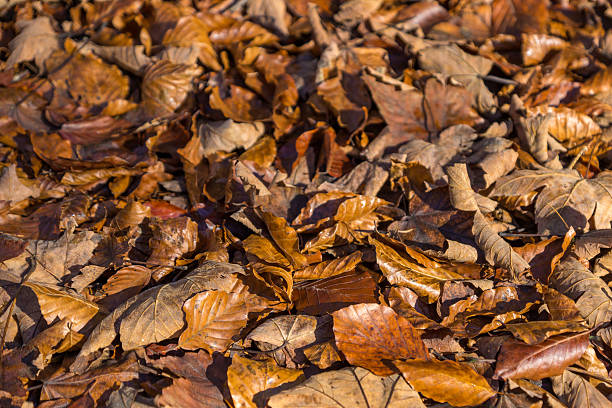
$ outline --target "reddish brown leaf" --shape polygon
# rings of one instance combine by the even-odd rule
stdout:
[[[561,374],[570,365],[577,361],[587,349],[589,332],[581,333],[564,334],[552,337],[538,344],[530,345],[514,340],[509,340],[502,345],[496,366],[494,378],[524,378],[536,380]]]
[[[359,304],[340,309],[332,314],[334,319],[334,334],[337,347],[351,364],[363,367],[378,375],[389,375],[394,372],[393,368],[384,361],[401,358],[408,359],[417,358],[427,360],[428,354],[417,330],[404,318],[398,315],[391,308],[376,304]]]

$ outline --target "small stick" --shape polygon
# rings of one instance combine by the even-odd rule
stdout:
[[[576,164],[580,158],[587,150],[587,146],[584,146],[574,158],[570,164],[568,165],[567,169],[572,169]]]
[[[506,85],[518,85],[520,84],[516,81],[510,79],[502,78],[497,76],[491,75],[487,75],[485,76],[480,76],[481,79],[491,82],[493,82]]]

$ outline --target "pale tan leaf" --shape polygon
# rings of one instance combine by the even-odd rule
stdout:
[[[70,329],[77,331],[81,329],[97,315],[101,312],[98,305],[83,298],[55,289],[27,281],[24,285],[31,289],[37,296],[41,312],[47,322],[50,324],[56,319],[68,319],[72,325]]]
[[[566,369],[561,375],[552,377],[553,392],[566,404],[568,408],[580,408],[584,407],[597,408],[608,408],[612,407],[612,402],[609,400],[585,378]]]
[[[458,163],[446,168],[449,181],[449,187],[450,201],[455,208],[464,211],[475,211],[479,210],[487,213],[492,211],[496,208],[497,203],[475,192],[472,188],[465,163]]]
[[[397,374],[384,377],[379,377],[360,367],[348,367],[339,370],[329,371],[314,375],[299,385],[273,396],[267,404],[272,408],[292,408],[296,407],[311,408],[342,408],[346,407],[357,408],[401,408],[405,407],[418,408],[426,408],[417,392],[402,378]]]
[[[11,50],[11,54],[6,62],[7,67],[11,67],[21,62],[25,61],[34,60],[39,69],[43,69],[45,60],[60,46],[58,36],[52,28],[50,19],[45,16],[34,19],[25,21],[23,20],[16,24],[20,32],[8,45]]]
[[[231,293],[244,291],[244,287],[236,278],[245,272],[239,265],[206,261],[198,268],[193,271],[184,278],[174,282],[151,288],[129,299],[119,306],[96,327],[80,351],[74,369],[81,368],[91,353],[110,344],[119,333],[123,349],[128,350],[178,336],[184,325],[183,303],[194,294],[209,290],[219,290]]]
[[[519,276],[522,272],[530,267],[529,263],[524,260],[519,254],[514,251],[510,245],[499,236],[491,226],[488,220],[477,210],[474,216],[474,222],[472,230],[474,234],[476,242],[485,253],[485,257],[490,264],[506,268],[515,276]]]

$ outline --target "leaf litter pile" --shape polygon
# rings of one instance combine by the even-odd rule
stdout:
[[[461,0],[408,2],[397,0],[221,0],[185,1],[134,0],[54,2],[13,0],[1,2],[0,143],[0,407],[355,407],[612,407],[612,169],[612,7],[605,1]]]

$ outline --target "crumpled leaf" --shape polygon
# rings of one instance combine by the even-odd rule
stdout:
[[[262,122],[244,123],[239,123],[228,119],[221,122],[204,122],[200,124],[198,131],[198,140],[200,144],[199,152],[204,156],[220,151],[225,151],[230,152],[238,148],[247,149],[255,144],[259,138],[263,135],[264,129]]]
[[[510,330],[516,339],[521,340],[525,343],[531,345],[539,344],[553,335],[562,334],[568,332],[579,332],[584,331],[585,326],[582,322],[559,320],[554,320],[550,321],[534,321],[530,322],[509,324],[505,325],[506,329]]]
[[[444,74],[449,76],[466,87],[473,95],[473,106],[477,107],[480,112],[487,112],[493,109],[496,104],[493,94],[486,87],[481,77],[487,75],[492,67],[493,61],[480,56],[467,54],[454,44],[424,48],[418,52],[418,64],[425,70]]]
[[[277,316],[266,321],[249,333],[246,340],[250,342],[255,342],[259,348],[265,351],[273,351],[272,355],[279,366],[290,368],[296,368],[297,363],[304,362],[298,356],[300,352],[317,342],[321,342],[327,339],[322,328],[326,324],[330,328],[330,320],[323,317],[318,319],[312,316],[302,315],[296,315],[294,316]]]
[[[55,32],[48,17],[42,16],[35,19],[25,21],[21,21],[18,25],[20,32],[9,44],[11,52],[6,62],[7,67],[11,67],[21,62],[26,61],[34,60],[37,66],[40,70],[44,70],[44,62],[53,52],[59,48],[59,41],[58,36]]]
[[[270,1],[262,0],[248,0],[247,12],[254,20],[262,25],[262,26],[267,27],[284,36],[289,34],[286,18],[287,11],[285,2],[281,0],[274,0]]]
[[[83,374],[75,374],[68,372],[62,373],[44,381],[41,392],[41,399],[45,400],[61,398],[74,398],[87,392],[91,393],[95,386],[102,388],[100,394],[111,388],[118,383],[129,381],[138,377],[138,362],[134,359],[129,359],[123,362],[100,367]]]
[[[462,276],[450,270],[448,270],[442,265],[430,259],[416,251],[393,240],[377,238],[371,235],[370,242],[375,246],[377,262],[381,270],[390,283],[396,285],[405,286],[411,289],[420,296],[426,297],[429,303],[435,301],[439,297],[440,291],[440,284],[445,281],[464,278]],[[399,247],[397,251],[395,247]],[[389,243],[395,246],[390,246]]]
[[[612,403],[594,386],[585,378],[566,369],[561,375],[552,378],[553,389],[556,395],[571,408],[576,408],[586,406],[597,408],[607,408],[612,407]]]
[[[584,179],[574,170],[547,170],[518,170],[498,180],[490,194],[492,198],[503,197],[513,198],[526,197],[526,203],[531,203],[535,197],[528,195],[539,190],[535,199],[535,209],[536,221],[539,233],[547,233],[564,234],[571,227],[578,229],[586,227],[591,219],[597,229],[608,228],[612,215],[612,173],[607,171],[600,172],[595,179]],[[598,200],[602,204],[595,205]]]
[[[36,196],[39,194],[31,183],[28,183],[29,180],[23,181],[17,176],[16,165],[13,164],[6,167],[4,167],[0,173],[0,200],[8,201],[10,203],[16,203],[25,199]]]
[[[151,223],[151,228],[153,232],[153,236],[149,240],[149,246],[152,251],[147,263],[155,267],[153,274],[153,278],[158,280],[172,271],[175,260],[181,256],[196,249],[197,241],[197,224],[188,218],[184,217],[179,217],[166,220],[159,220]]]
[[[62,51],[55,51],[50,57],[45,60],[45,65],[54,86],[68,93],[74,100],[87,105],[95,105],[126,98],[129,92],[129,79],[117,67],[105,63],[94,56],[85,56],[78,53],[70,55]]]
[[[446,84],[433,77],[426,82],[423,94],[414,88],[403,85],[398,92],[394,85],[385,83],[370,75],[365,75],[365,81],[377,106],[390,129],[397,139],[407,141],[414,139],[426,139],[432,136],[452,125],[461,124],[473,125],[479,117],[471,107],[471,95],[466,89],[456,86]]]
[[[473,191],[470,182],[465,163],[458,163],[450,166],[446,169],[449,180],[449,190],[450,200],[455,208],[464,211],[482,211],[486,213],[493,211],[497,205],[497,203]]]
[[[550,281],[550,286],[570,298],[576,302],[576,307],[582,316],[588,323],[589,327],[594,328],[608,321],[612,318],[612,292],[609,287],[604,281],[596,276],[583,265],[573,254],[569,253],[564,258],[557,267],[551,276]]]
[[[474,216],[474,222],[472,230],[474,234],[477,243],[481,249],[485,252],[485,256],[490,264],[503,267],[509,270],[514,277],[518,276],[531,266],[502,238],[498,234],[491,226],[488,220],[477,210]]]

